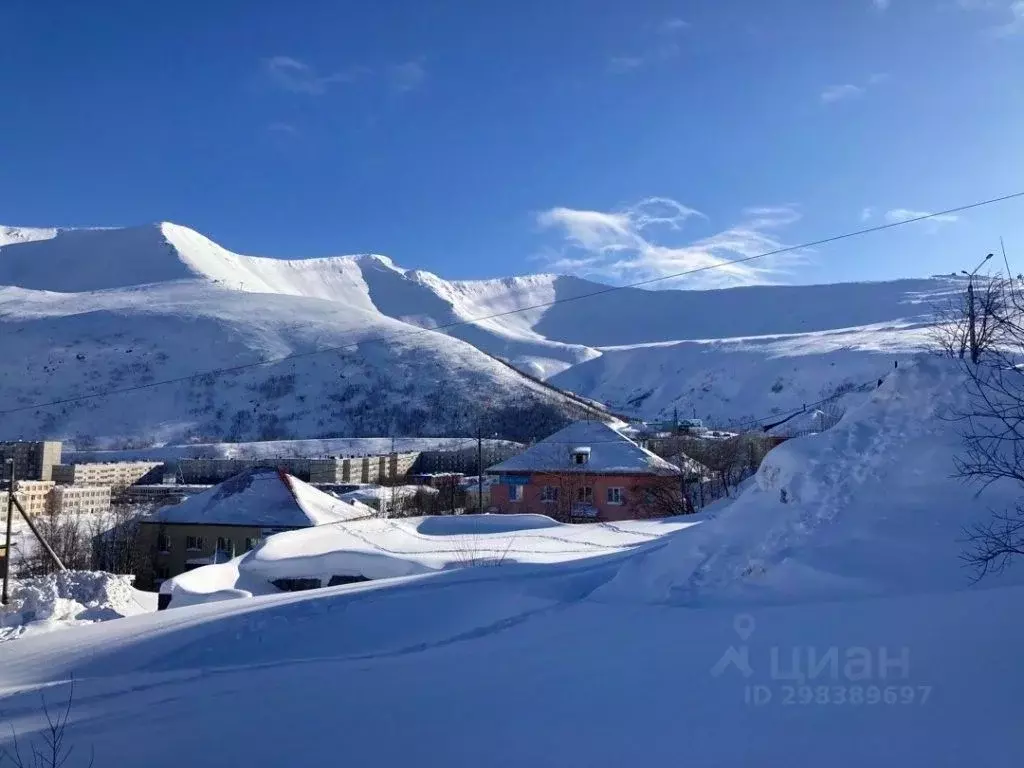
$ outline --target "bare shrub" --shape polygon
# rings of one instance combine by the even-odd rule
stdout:
[[[8,760],[16,768],[62,768],[73,765],[69,762],[75,747],[66,742],[66,732],[74,696],[74,678],[69,685],[67,702],[60,709],[52,710],[44,692],[40,694],[42,711],[47,724],[35,738],[22,743],[15,729],[11,726],[12,746],[0,751],[0,764]],[[89,761],[78,763],[92,768],[95,761],[95,752],[90,749]],[[25,754],[21,753],[24,745]]]

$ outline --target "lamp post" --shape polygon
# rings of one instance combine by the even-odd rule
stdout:
[[[968,276],[969,280],[968,287],[968,299],[969,305],[968,310],[970,351],[972,364],[977,364],[979,356],[979,351],[977,347],[976,331],[975,326],[975,306],[973,284],[973,278],[977,272],[987,261],[993,257],[993,253],[989,253],[985,257],[975,268],[974,270],[968,273],[966,270],[961,270],[963,274]]]

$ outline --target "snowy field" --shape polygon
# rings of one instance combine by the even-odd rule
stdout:
[[[957,436],[947,416],[961,397],[958,375],[935,359],[901,368],[827,434],[793,440],[774,450],[739,499],[713,509],[704,521],[637,546],[558,563],[530,562],[412,574],[401,578],[193,606],[93,625],[0,646],[0,707],[13,728],[26,736],[40,727],[39,690],[52,702],[66,697],[72,675],[76,686],[68,739],[96,753],[96,764],[158,768],[180,764],[176,751],[152,748],[170,733],[188,734],[189,762],[200,766],[350,764],[466,766],[663,765],[1018,766],[1024,673],[1014,661],[1024,638],[1024,623],[1015,607],[1024,599],[1024,569],[1017,567],[972,587],[957,560],[959,528],[1020,497],[1019,488],[990,487],[980,496],[950,477]],[[294,535],[278,562],[301,556],[324,557]],[[424,530],[396,530],[392,549],[412,549]],[[490,533],[520,540],[528,531]],[[550,526],[529,528],[539,536],[553,532]],[[315,545],[335,552],[333,541]]]

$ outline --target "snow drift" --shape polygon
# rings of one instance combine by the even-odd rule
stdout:
[[[10,605],[0,608],[0,641],[72,626],[88,624],[156,611],[156,595],[132,588],[133,577],[101,572],[67,571],[50,575],[18,580],[14,583]]]
[[[314,579],[324,586],[349,579],[375,580],[429,573],[463,567],[567,562],[615,553],[648,544],[669,533],[699,524],[700,516],[607,524],[567,525],[537,514],[509,515],[475,515],[388,519],[374,518],[320,526],[272,535],[259,547],[227,563],[204,566],[172,578],[160,590],[171,595],[171,608],[279,592],[272,582],[283,579]]]
[[[602,594],[690,604],[726,600],[788,600],[861,594],[882,594],[967,588],[971,575],[960,566],[965,527],[987,518],[991,510],[1009,507],[1020,498],[1020,486],[1004,480],[982,489],[955,478],[954,458],[962,449],[956,414],[967,410],[966,378],[952,361],[924,355],[890,374],[865,403],[847,413],[839,424],[826,432],[788,441],[768,454],[751,485],[736,500],[725,504],[698,530],[671,539],[663,548],[626,568]],[[1024,573],[1009,573],[1003,579],[1021,581]]]

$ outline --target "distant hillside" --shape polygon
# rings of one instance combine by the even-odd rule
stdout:
[[[299,354],[300,358],[240,372],[214,382],[193,381],[110,400],[70,404],[54,410],[19,412],[0,425],[3,436],[39,434],[155,441],[455,434],[474,429],[483,410],[508,438],[528,439],[536,429],[592,409],[591,400],[607,403],[614,411],[648,418],[694,416],[725,425],[781,413],[839,392],[852,392],[887,374],[895,362],[925,348],[932,304],[964,286],[956,277],[813,286],[770,286],[704,291],[622,289],[585,298],[608,287],[574,277],[545,274],[477,281],[448,281],[429,272],[406,269],[377,254],[288,261],[235,254],[184,226],[165,224],[124,229],[75,230],[0,228],[0,286],[0,385],[0,395],[17,406],[78,396],[113,386],[133,386],[199,371]],[[312,350],[350,344],[339,353],[307,356]],[[575,394],[569,399],[549,384]]]

